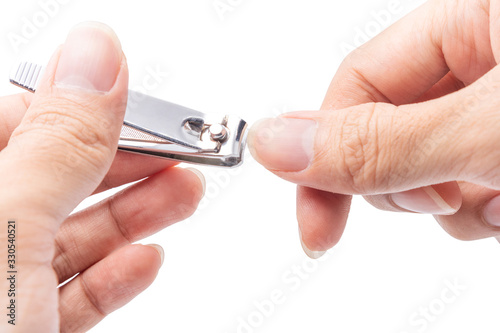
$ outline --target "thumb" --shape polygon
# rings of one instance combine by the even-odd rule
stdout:
[[[71,31],[64,45],[56,51],[48,65],[32,102],[19,126],[13,133],[6,148],[0,154],[0,171],[3,176],[1,180],[0,211],[12,218],[21,219],[32,225],[40,224],[46,230],[55,233],[60,222],[69,215],[79,202],[92,193],[109,168],[115,154],[127,100],[128,73],[125,59],[118,39],[111,29],[99,23],[86,23],[78,26]]]
[[[344,194],[373,194],[392,193],[455,180],[464,180],[491,185],[499,175],[488,174],[500,161],[500,154],[495,146],[500,138],[500,134],[491,124],[498,123],[499,93],[498,83],[499,70],[495,69],[480,80],[465,89],[438,99],[422,103],[399,106],[382,103],[370,103],[336,111],[321,111],[289,113],[275,119],[265,119],[254,125],[250,131],[248,141],[251,153],[261,164],[281,177],[297,184],[326,191]]]

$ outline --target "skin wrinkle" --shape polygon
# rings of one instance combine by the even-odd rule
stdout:
[[[441,25],[434,22],[443,18],[441,16],[437,17],[437,15],[432,15],[432,17],[427,21],[431,23],[424,23],[425,21],[420,22],[416,22],[413,31],[415,38],[422,38],[422,35],[418,33],[419,30],[423,30],[427,31],[426,37],[430,41],[431,47],[426,51],[433,53],[435,58],[442,60],[440,63],[441,69],[444,73],[448,72],[449,70],[444,54],[442,50],[442,33],[436,26]],[[422,73],[432,73],[434,70],[429,69],[430,64],[421,63]],[[423,43],[419,39],[416,43]]]
[[[368,184],[374,181],[370,166],[373,162],[373,155],[368,156],[367,151],[371,151],[372,141],[370,137],[370,130],[368,129],[369,121],[375,111],[376,104],[366,104],[363,110],[355,115],[352,113],[346,118],[346,122],[343,124],[344,136],[341,140],[341,149],[345,158],[343,163],[346,167],[346,171],[349,176],[351,186],[357,193],[366,193],[367,189],[372,187]],[[365,126],[364,132],[360,132],[360,127],[356,125],[361,117]],[[370,178],[369,182],[365,181]]]
[[[486,117],[476,118],[476,112],[470,111],[466,119],[462,122],[464,127],[463,132],[468,134],[463,144],[467,144],[472,155],[468,158],[464,160],[463,176],[480,181],[490,181],[496,179],[497,169],[495,162],[488,169],[484,170],[484,163],[476,161],[481,161],[485,158],[490,160],[495,159],[500,162],[500,156],[498,156],[498,150],[494,143],[498,141],[493,139],[498,136],[495,129],[488,125],[499,122],[495,120],[498,107],[497,103],[493,104],[489,101],[495,101],[495,96],[498,96],[498,87],[488,94],[491,98],[484,96],[479,98],[479,102],[475,107],[476,110],[486,110],[490,109],[494,112],[488,112]],[[480,87],[486,85],[485,79],[481,79],[476,83],[476,87],[471,87],[474,91],[478,91],[477,85]],[[493,140],[485,141],[473,140],[484,135],[488,135]],[[487,134],[490,127],[492,132]],[[487,173],[492,170],[494,173]],[[488,87],[493,87],[489,83]],[[476,132],[476,128],[481,130]]]
[[[456,59],[449,66],[456,77],[467,85],[475,81],[475,77],[485,74],[487,70],[495,64],[494,58],[490,46],[489,26],[484,27],[482,22],[489,21],[489,15],[487,12],[485,18],[479,19],[475,13],[479,10],[484,12],[484,6],[480,6],[474,1],[474,7],[469,9],[463,7],[469,3],[462,1],[457,1],[458,5],[461,9],[454,8],[445,2],[445,12],[450,12],[449,16],[455,17],[455,19],[448,19],[446,24],[443,28],[442,48],[446,59]],[[463,25],[471,26],[471,29],[463,29]],[[457,13],[462,14],[462,19],[457,18]],[[457,60],[457,50],[460,50],[459,60]],[[481,47],[477,47],[478,43],[485,46]],[[466,61],[469,65],[463,65]],[[458,22],[462,23],[458,27]],[[473,66],[473,70],[469,69]]]
[[[101,182],[94,191],[93,194],[95,194],[106,191],[107,190],[119,185],[113,185],[111,182],[110,175],[109,171],[103,178]]]
[[[380,143],[380,139],[385,137],[391,140],[392,138],[389,133],[384,133],[380,132],[380,129],[384,129],[384,126],[380,127],[378,122],[384,121],[390,124],[388,127],[391,129],[395,127],[393,125],[394,121],[394,117],[389,117],[389,119],[382,120],[380,116],[374,112],[370,121],[373,122],[372,131],[376,133],[374,139],[375,141],[374,146],[375,152],[374,154],[379,157],[376,162],[375,169],[375,186],[379,187],[387,181],[387,175],[391,175],[391,163],[387,164],[387,161],[392,161],[392,156],[391,152],[393,147],[392,142],[385,142],[382,146]],[[383,149],[383,147],[392,147],[388,149]],[[385,170],[385,174],[379,170],[381,170]],[[396,111],[392,114],[397,114],[397,106]],[[382,150],[384,150],[384,154],[382,157]]]
[[[91,110],[84,114],[65,114],[64,112],[58,111],[58,107],[53,107],[26,117],[23,121],[22,129],[17,130],[11,135],[14,137],[25,133],[31,130],[44,130],[50,133],[54,131],[58,131],[67,132],[76,138],[87,146],[92,146],[100,144],[109,145],[110,143],[107,137],[100,127],[96,128],[95,120],[87,113],[94,112]],[[89,109],[89,106],[80,106],[80,107]]]
[[[369,98],[372,102],[379,101],[384,101],[392,104],[391,100],[374,85],[363,75],[361,70],[360,70],[355,67],[350,68],[352,74],[356,79],[357,84],[360,89],[356,89],[363,91],[368,94]],[[364,87],[360,86],[363,85]]]
[[[67,250],[63,244],[57,236],[54,241],[55,245],[55,255],[52,261],[52,266],[58,278],[58,282],[61,283],[67,280],[66,277],[70,275],[69,272],[71,268],[72,264],[68,257],[65,254]],[[63,262],[59,264],[60,260]]]
[[[99,165],[104,156],[109,156],[110,152],[110,144],[107,133],[96,130],[90,122],[91,118],[87,115],[86,120],[81,119],[80,116],[71,116],[60,113],[55,108],[44,112],[38,112],[24,120],[21,129],[16,129],[12,135],[13,138],[29,134],[49,138],[40,142],[51,144],[49,146],[38,143],[38,149],[40,153],[45,154],[54,152],[53,143],[66,144],[77,148],[72,150],[77,157],[88,164],[93,166],[93,169],[100,169]],[[62,151],[55,151],[58,155]],[[53,126],[58,123],[57,127]],[[64,119],[63,123],[60,119]],[[84,133],[81,129],[85,129]]]
[[[114,196],[108,199],[107,202],[107,210],[109,213],[110,220],[112,223],[116,228],[123,239],[124,239],[125,243],[131,243],[133,238],[130,235],[122,225],[123,224],[123,220],[120,216],[119,212],[116,208],[116,197]]]
[[[369,156],[368,161],[372,165],[374,166],[372,173],[369,172],[368,179],[363,179],[363,183],[369,183],[371,182],[376,185],[378,177],[377,170],[377,165],[379,164],[380,160],[379,156],[376,154],[378,141],[378,137],[379,133],[373,128],[372,121],[377,110],[375,104],[373,104],[373,109],[368,112],[366,116],[367,117],[365,122],[366,126],[365,130],[359,139],[361,143],[362,150],[361,151],[361,156],[363,157],[361,174],[366,178],[367,174],[364,170],[368,163],[366,157]],[[367,155],[365,151],[365,147],[369,148],[370,153]],[[376,158],[374,161],[370,159],[370,156],[375,156]],[[373,175],[370,180],[370,174],[374,174]]]
[[[63,305],[68,301],[72,303],[77,302],[78,308],[67,306],[61,309],[62,320],[61,325],[61,330],[78,331],[86,331],[92,327],[106,315],[114,311],[128,302],[151,284],[157,274],[160,263],[160,258],[157,250],[149,246],[137,245],[129,245],[124,248],[114,252],[78,276],[67,285],[63,286],[60,291]],[[128,265],[121,264],[127,259],[131,259]]]
[[[87,304],[90,304],[93,310],[95,310],[98,315],[102,318],[106,317],[108,313],[102,309],[101,308],[97,301],[97,298],[93,292],[89,289],[85,278],[86,274],[79,275],[76,279],[80,280],[80,285],[83,292],[84,297],[88,300]]]
[[[100,173],[100,161],[110,154],[114,154],[114,150],[112,151],[107,147],[101,144],[100,148],[86,146],[83,142],[79,142],[77,137],[73,137],[77,140],[69,139],[62,133],[53,132],[49,134],[59,146],[65,147],[69,146],[73,146],[76,144],[82,147],[78,149],[73,149],[71,155],[64,154],[65,149],[57,149],[55,144],[47,145],[48,141],[40,141],[46,144],[37,144],[37,151],[31,154],[31,158],[38,156],[46,156],[51,155],[56,156],[51,160],[59,161],[58,164],[53,164],[54,172],[60,172],[55,168],[62,167],[63,174],[68,172],[72,169],[81,168],[82,161],[86,162],[85,173],[80,173],[80,176],[89,180],[94,177],[95,173]],[[37,136],[34,129],[30,134]],[[57,157],[62,154],[62,155],[66,157],[62,158]],[[77,163],[73,158],[77,158]]]
[[[102,203],[102,205],[99,210],[102,210],[107,216],[101,219],[111,222],[105,225],[112,225],[114,230],[118,232],[110,232],[113,236],[113,247],[118,248],[131,243],[132,241],[130,237],[122,226],[122,220],[116,210],[114,203],[116,199],[112,196]],[[67,270],[63,274],[59,275],[59,281],[61,282],[76,274],[80,269],[73,264],[74,258],[82,258],[82,254],[79,255],[71,252],[72,251],[80,252],[78,244],[75,244],[76,240],[72,237],[65,237],[60,237],[66,241],[70,240],[76,245],[71,248],[65,248],[60,252],[56,252],[56,258],[63,258],[63,261],[68,263],[66,266]],[[89,215],[93,217],[95,215],[83,210],[78,218],[89,218]],[[121,237],[123,241],[118,241],[115,239],[117,236]],[[94,257],[99,257],[101,256],[99,252],[97,252]],[[59,237],[56,237],[56,242],[60,242]],[[68,259],[70,255],[73,259],[72,260]],[[59,263],[54,266],[59,267]],[[104,251],[108,253],[111,251]],[[65,230],[67,229],[61,228]]]
[[[87,246],[75,244],[75,248],[62,248],[66,253],[56,253],[55,258],[63,256],[71,259],[67,270],[59,277],[62,281],[87,267],[83,265],[91,265],[107,255],[115,249],[120,248],[128,244],[187,217],[195,211],[196,206],[200,199],[200,186],[198,178],[190,172],[179,169],[164,171],[154,177],[162,177],[147,179],[114,195],[111,201],[107,199],[96,206],[80,212],[74,215],[62,225],[58,238],[69,238],[64,242],[73,243],[78,242]],[[163,187],[159,185],[167,174],[163,172],[182,172],[182,177],[189,177],[193,187],[188,187],[187,179],[183,179],[185,186],[182,193],[177,193],[175,200],[184,202],[178,204],[167,198],[175,192],[166,193]],[[139,200],[134,200],[133,207],[130,203],[139,193],[148,193],[153,199],[146,202]],[[55,267],[63,263],[60,258],[54,262]],[[79,221],[90,220],[87,225],[80,225]],[[179,178],[177,174],[168,177]],[[74,264],[79,262],[83,262],[82,266]],[[171,207],[165,205],[166,199]],[[140,224],[132,223],[141,220]],[[67,234],[76,235],[70,238]],[[102,230],[95,226],[103,226]],[[100,248],[101,243],[107,245]],[[173,190],[176,184],[171,184]],[[114,217],[109,216],[113,211]],[[122,207],[128,207],[122,211]],[[92,234],[98,234],[96,238]],[[179,204],[182,209],[178,209]],[[145,225],[142,221],[147,221]]]
[[[428,35],[431,42],[432,46],[431,50],[435,52],[438,59],[442,60],[443,66],[447,71],[451,71],[449,65],[446,60],[445,53],[444,55],[442,44],[443,46],[443,34],[444,26],[446,21],[443,16],[446,16],[446,12],[444,15],[436,15],[437,11],[433,13],[431,18],[430,29],[427,25],[425,30],[428,30]]]
[[[413,122],[407,122],[405,118],[398,118],[397,115],[404,114],[409,116],[411,111],[407,110],[403,110],[403,107],[396,107],[396,110],[392,113],[396,116],[392,118],[393,122],[398,121],[404,121],[403,124],[392,125],[393,130],[389,136],[395,139],[396,145],[395,149],[391,149],[396,152],[400,151],[405,145],[418,149],[419,143],[419,128],[414,128],[416,127]],[[393,166],[392,170],[390,167],[394,163],[388,163],[389,166],[389,170],[387,171],[388,179],[387,183],[391,186],[395,183],[399,183],[407,177],[408,163],[410,163],[411,151],[404,151],[403,153],[406,157],[397,166]],[[388,160],[392,162],[392,159]],[[398,156],[396,156],[397,161]]]
[[[383,155],[383,135],[395,141],[375,165],[376,174],[384,173],[384,162],[393,158],[396,164],[387,162],[388,186],[381,176],[376,176],[376,187],[371,194],[406,190],[436,184],[444,201],[451,202],[453,209],[459,209],[456,214],[444,218],[447,230],[456,228],[462,233],[487,236],[491,229],[482,230],[482,224],[477,221],[477,210],[481,208],[473,198],[474,193],[461,192],[454,179],[461,179],[465,168],[472,174],[479,174],[484,168],[480,165],[487,162],[483,156],[489,152],[495,139],[482,143],[487,149],[475,147],[473,143],[489,137],[495,138],[499,135],[492,129],[491,123],[497,123],[496,117],[486,117],[478,123],[470,120],[495,106],[489,105],[473,105],[475,90],[463,88],[468,84],[475,81],[495,65],[491,44],[500,29],[488,28],[487,19],[493,25],[500,21],[491,19],[500,12],[497,8],[492,15],[485,15],[487,2],[468,2],[460,0],[446,2],[435,0],[427,3],[355,51],[342,63],[329,88],[324,104],[330,109],[339,109],[361,104],[377,98],[389,97],[394,103],[407,104],[417,99],[420,103],[394,110],[399,113],[404,109],[410,112],[402,115],[401,122],[394,113],[389,120],[380,119],[367,130],[379,132],[371,140],[376,146],[375,152]],[[369,148],[363,145],[362,132],[366,131],[367,124],[363,117],[351,122],[347,113],[352,113],[353,109],[339,111],[340,115],[335,117],[322,116],[317,119],[329,125],[334,133],[321,132],[316,144],[317,149],[315,162],[308,171],[300,173],[276,173],[286,179],[301,185],[327,191],[346,193],[360,193],[369,186],[355,186],[354,190],[347,187],[348,178],[356,178],[356,168],[360,174],[369,175],[369,157],[356,155],[356,151],[370,155]],[[336,207],[331,201],[331,208],[317,206],[318,211],[309,220],[320,219],[315,225],[303,224],[309,230],[302,230],[303,234],[309,235],[314,232],[322,237],[340,230],[320,220]],[[379,209],[383,203],[394,208],[389,195],[372,197],[378,201],[375,206]],[[302,191],[298,202],[316,199],[318,190],[309,193]],[[355,122],[360,128],[356,139],[349,127]],[[321,243],[321,239],[307,240],[312,244]],[[485,185],[492,184],[492,177],[484,180]],[[353,159],[351,167],[343,162]],[[359,157],[365,160],[359,168]],[[476,164],[464,165],[470,159]],[[360,110],[365,106],[357,106],[353,111]],[[473,126],[481,128],[474,134]],[[490,153],[487,159],[497,158]],[[370,182],[370,176],[365,176],[365,181]],[[500,195],[493,190],[489,195]],[[347,215],[338,218],[345,221]],[[430,97],[432,102],[423,102]],[[325,146],[331,147],[330,154]],[[461,93],[451,93],[458,89]]]

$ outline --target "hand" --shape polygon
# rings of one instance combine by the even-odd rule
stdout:
[[[0,180],[0,247],[6,254],[8,243],[7,224],[10,219],[16,223],[16,237],[15,326],[8,324],[5,312],[12,298],[6,296],[11,283],[1,278],[1,303],[4,310],[0,330],[22,332],[87,331],[111,312],[127,303],[152,283],[163,260],[163,250],[157,245],[147,246],[130,244],[192,214],[203,194],[204,180],[198,172],[173,167],[173,162],[124,153],[115,154],[126,105],[128,86],[127,64],[116,35],[108,27],[98,24],[85,24],[74,29],[63,46],[56,51],[48,66],[35,95],[24,94],[0,98],[0,172],[3,176]],[[146,177],[148,178],[85,210],[68,217],[77,204],[89,195]],[[9,270],[5,256],[0,265],[4,275]],[[76,274],[75,278],[58,289],[58,285]]]
[[[248,140],[253,156],[267,168],[282,178],[298,184],[297,214],[304,249],[312,257],[318,257],[339,241],[345,226],[352,194],[362,194],[374,206],[383,210],[433,214],[446,231],[458,239],[469,240],[500,235],[500,129],[500,69],[496,65],[500,59],[500,1],[435,1],[428,2],[369,42],[353,52],[344,60],[332,82],[320,111],[288,113],[277,119],[262,120],[252,128]]]

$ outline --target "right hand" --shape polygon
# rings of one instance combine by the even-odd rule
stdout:
[[[318,257],[338,242],[344,231],[352,194],[362,194],[374,206],[383,210],[433,214],[446,231],[456,238],[470,240],[500,235],[500,68],[496,66],[500,58],[500,1],[473,0],[447,1],[434,0],[425,4],[347,57],[335,76],[320,111],[291,113],[259,122],[250,130],[249,143],[252,154],[264,166],[279,176],[298,185],[297,214],[304,250],[312,257]]]

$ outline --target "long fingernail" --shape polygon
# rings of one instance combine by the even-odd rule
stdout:
[[[317,259],[323,256],[327,251],[314,251],[309,249],[305,244],[302,237],[302,234],[299,227],[299,236],[302,248],[305,253],[309,258],[313,259]]]
[[[153,248],[159,253],[161,262],[161,265],[163,265],[164,259],[164,251],[162,247],[160,245],[156,244],[147,244],[147,246],[149,246]]]
[[[94,92],[109,92],[114,85],[120,69],[122,60],[122,52],[120,43],[116,35],[110,28],[103,24],[97,23],[85,23],[77,26],[70,32],[62,49],[55,76],[55,84],[60,87],[73,88]]]
[[[496,196],[488,202],[485,206],[483,210],[483,217],[486,222],[492,226],[499,227],[500,227],[500,196]]]
[[[198,170],[194,168],[189,168],[191,167],[185,169],[188,170],[194,173],[199,179],[202,185],[203,192],[202,192],[204,196],[206,189],[206,181],[204,175]]]
[[[249,132],[248,143],[250,151],[256,160],[267,168],[272,170],[287,171],[300,171],[306,169],[310,164],[314,155],[314,143],[317,124],[314,120],[305,119],[283,118],[279,117],[271,119],[264,119],[253,125]]]
[[[392,193],[391,198],[394,204],[403,209],[414,212],[419,213],[441,215],[449,215],[455,213],[457,210],[450,206],[432,186],[428,186],[426,187],[393,194]]]

